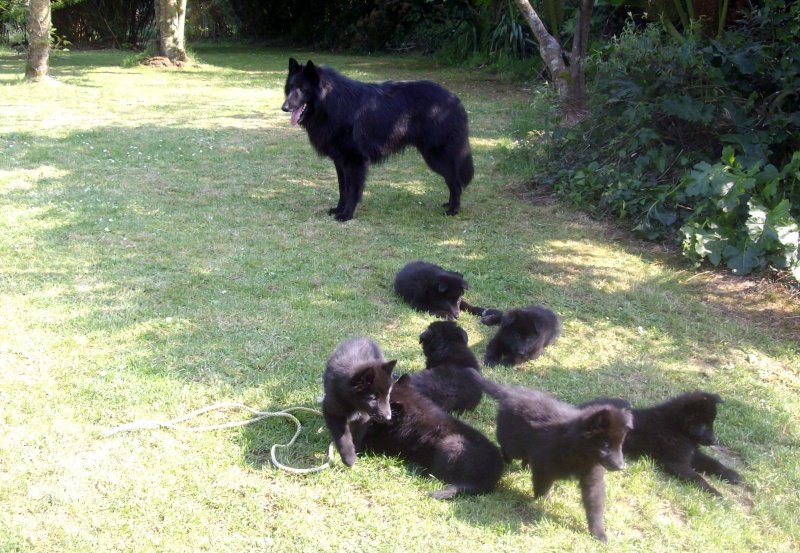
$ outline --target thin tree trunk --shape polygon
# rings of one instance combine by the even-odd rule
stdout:
[[[528,0],[515,0],[515,2],[528,23],[539,45],[540,54],[550,73],[562,101],[568,101],[571,92],[570,88],[570,74],[565,64],[562,47],[554,36],[550,34],[541,19]]]
[[[572,78],[570,96],[570,108],[576,111],[584,110],[585,104],[585,94],[584,61],[588,51],[589,30],[594,1],[592,0],[580,0],[579,8],[573,42],[573,47],[570,59],[570,69]]]
[[[27,29],[29,45],[28,50],[28,60],[26,66],[26,80],[39,81],[46,78],[49,70],[49,60],[51,17],[51,0],[31,0],[29,14],[27,22]]]
[[[173,62],[179,61],[184,63],[187,59],[184,40],[185,32],[185,20],[187,0],[155,0],[159,3],[158,16],[158,24],[160,39],[160,52],[162,56],[166,57]]]

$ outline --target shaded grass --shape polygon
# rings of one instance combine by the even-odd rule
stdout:
[[[798,542],[798,343],[721,311],[690,282],[686,267],[614,238],[604,227],[555,204],[523,202],[525,173],[504,161],[512,141],[512,112],[529,102],[526,92],[484,76],[438,67],[414,58],[355,57],[240,48],[197,47],[203,65],[180,72],[121,67],[124,53],[54,53],[52,68],[61,85],[38,87],[19,82],[23,66],[17,58],[0,56],[0,502],[0,550],[71,551],[217,551],[602,550],[589,536],[575,483],[558,483],[550,503],[532,500],[530,475],[514,466],[494,494],[441,504],[424,495],[442,485],[390,459],[363,457],[356,466],[301,477],[276,471],[267,462],[269,446],[292,437],[293,425],[277,421],[204,435],[152,430],[102,438],[102,430],[137,419],[168,419],[218,401],[239,401],[265,411],[318,403],[323,363],[347,335],[372,335],[404,372],[423,368],[418,336],[432,319],[407,308],[392,295],[392,276],[406,262],[421,258],[465,273],[471,302],[500,308],[545,302],[564,318],[564,335],[541,359],[516,368],[486,370],[499,381],[541,388],[575,403],[600,395],[625,396],[642,406],[695,387],[713,390],[725,397],[717,430],[731,463],[746,479],[742,488],[715,482],[726,497],[718,501],[660,474],[646,461],[633,463],[627,472],[608,475],[607,527],[612,547],[621,551],[791,550]],[[444,217],[447,189],[412,151],[373,169],[354,221],[338,225],[324,213],[336,202],[333,164],[314,155],[304,134],[279,110],[288,55],[336,66],[351,76],[367,80],[431,78],[458,92],[469,113],[477,176],[464,195],[462,215]],[[320,420],[306,415],[307,430],[289,460],[316,465],[329,438]],[[493,436],[494,403],[487,400],[466,420]],[[481,355],[492,330],[465,316],[460,320]]]

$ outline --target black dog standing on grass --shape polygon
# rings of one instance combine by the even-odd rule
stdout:
[[[449,190],[449,200],[446,204],[448,216],[459,213],[461,192],[473,178],[474,169],[469,139],[467,114],[457,96],[431,81],[390,81],[378,84],[366,83],[350,79],[327,67],[317,67],[310,60],[303,66],[291,57],[285,88],[286,99],[281,109],[291,113],[291,124],[304,126],[311,143],[319,155],[330,157],[335,164],[339,188],[338,205],[327,212],[339,221],[352,220],[357,205],[361,200],[369,163],[377,163],[411,145],[417,148],[430,168],[444,178]]]

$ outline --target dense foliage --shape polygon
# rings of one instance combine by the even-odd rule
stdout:
[[[556,133],[543,149],[546,157],[537,180],[551,184],[559,195],[580,207],[629,220],[634,231],[648,238],[673,238],[682,240],[685,255],[698,262],[706,259],[716,265],[723,263],[739,275],[763,267],[790,268],[798,277],[798,220],[800,216],[800,50],[800,20],[797,3],[772,0],[718,39],[706,39],[690,32],[680,41],[651,25],[641,31],[630,27],[606,48],[597,52],[589,65],[593,98],[592,115],[577,127]]]

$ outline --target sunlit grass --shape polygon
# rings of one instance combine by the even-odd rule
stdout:
[[[661,474],[646,461],[632,463],[627,471],[608,476],[607,528],[614,551],[790,550],[798,546],[800,467],[798,343],[721,305],[699,286],[688,266],[616,238],[603,226],[555,204],[530,202],[522,185],[529,177],[530,160],[514,160],[513,112],[543,99],[477,73],[431,66],[426,60],[199,46],[200,65],[180,71],[121,66],[126,54],[114,52],[58,52],[50,61],[58,84],[39,87],[21,82],[22,59],[0,51],[0,544],[0,551],[523,551],[605,551],[588,534],[576,483],[558,483],[551,502],[532,500],[530,474],[516,467],[507,472],[495,494],[440,503],[425,496],[442,485],[390,459],[363,457],[351,471],[341,466],[309,476],[288,475],[269,466],[269,447],[292,437],[293,425],[278,421],[204,434],[151,430],[103,436],[104,430],[139,419],[165,420],[217,402],[238,401],[263,410],[318,406],[324,362],[339,342],[348,335],[372,335],[403,373],[424,367],[418,337],[432,319],[403,305],[392,293],[392,277],[405,262],[422,258],[465,274],[472,303],[502,308],[543,302],[563,316],[564,334],[540,359],[518,367],[486,370],[491,379],[543,389],[575,403],[600,395],[623,396],[642,406],[695,387],[716,391],[725,398],[716,426],[728,461],[744,476],[745,487],[716,482],[725,498],[713,499]],[[413,151],[373,168],[354,221],[339,225],[325,214],[336,201],[336,177],[331,161],[316,156],[303,133],[280,109],[288,55],[330,65],[363,80],[431,78],[457,91],[469,113],[477,176],[464,195],[461,215],[443,216],[446,187]],[[329,439],[320,419],[306,415],[306,430],[289,458],[310,466],[324,457]],[[479,356],[494,331],[465,315],[460,321]],[[495,405],[487,400],[465,419],[492,436]],[[214,413],[209,423],[243,416],[232,413]]]

